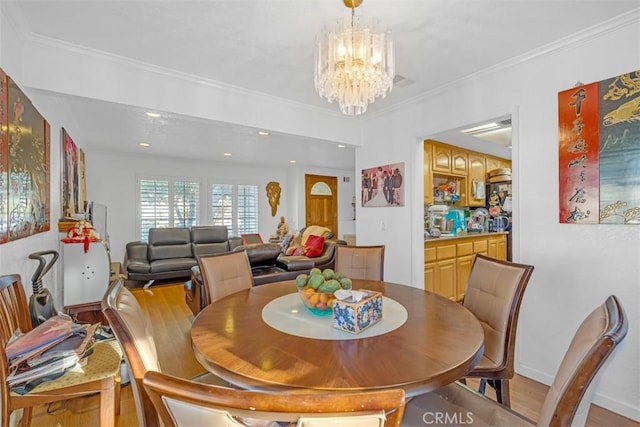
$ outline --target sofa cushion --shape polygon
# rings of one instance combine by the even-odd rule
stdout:
[[[228,240],[228,230],[226,226],[193,226],[191,229],[191,239],[194,244],[211,243],[226,243]]]
[[[192,258],[191,237],[189,228],[153,228],[149,230],[149,237],[148,258],[151,262],[164,259],[187,258]]]
[[[311,235],[307,239],[306,243],[304,246],[303,255],[310,258],[314,258],[318,257],[322,254],[324,246],[325,238],[321,236]]]
[[[307,240],[310,235],[322,236],[326,239],[333,237],[333,232],[328,228],[316,225],[311,225],[302,230],[302,239],[301,241],[302,245],[305,245]]]
[[[173,258],[169,259],[161,259],[153,261],[151,264],[150,273],[157,273],[169,271],[181,270],[185,270],[189,271],[192,266],[197,265],[197,261],[193,258]]]

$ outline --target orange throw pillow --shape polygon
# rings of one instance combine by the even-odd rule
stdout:
[[[319,257],[322,253],[324,245],[325,239],[323,236],[310,235],[308,238],[304,247],[303,255],[304,255],[310,258]]]

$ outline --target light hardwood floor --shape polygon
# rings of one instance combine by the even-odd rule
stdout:
[[[192,377],[205,371],[192,354],[189,336],[189,329],[193,316],[185,302],[182,283],[156,284],[146,291],[140,288],[132,289],[153,326],[162,369],[168,373],[183,377]],[[86,427],[99,425],[99,402],[97,396],[69,400],[59,405],[41,406],[35,409],[32,426],[37,427]],[[547,390],[547,386],[518,375],[511,382],[511,397],[513,409],[534,420],[536,420]],[[587,423],[588,427],[623,427],[640,426],[640,424],[592,404]],[[121,413],[115,420],[118,427],[137,426],[137,418],[131,388],[128,384],[122,388]],[[468,384],[473,387],[478,383],[471,379]],[[491,390],[487,389],[487,395],[494,397]]]

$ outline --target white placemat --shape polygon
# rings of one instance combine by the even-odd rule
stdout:
[[[381,320],[358,334],[353,334],[333,327],[333,315],[323,316],[315,316],[304,307],[298,293],[292,293],[274,299],[263,308],[262,315],[263,320],[270,326],[279,331],[300,337],[331,340],[337,340],[360,339],[380,335],[395,330],[406,322],[408,314],[405,308],[399,303],[383,295],[382,308],[383,315]]]

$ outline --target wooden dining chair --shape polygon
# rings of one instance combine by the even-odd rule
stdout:
[[[484,425],[512,427],[523,426],[561,426],[584,425],[587,417],[592,395],[595,390],[594,379],[616,347],[626,337],[629,321],[618,299],[614,296],[609,296],[605,302],[588,315],[576,332],[560,365],[543,403],[537,423],[457,382],[427,394],[415,397],[407,405],[402,425],[407,427],[422,426],[432,421],[436,414],[449,417],[450,424]]]
[[[355,246],[337,245],[335,249],[336,250],[335,261],[335,271],[340,272],[352,279],[384,280],[384,255],[385,245],[363,246]]]
[[[3,427],[9,427],[11,413],[19,409],[23,409],[22,426],[30,426],[33,406],[99,393],[100,395],[100,426],[114,426],[116,413],[120,411],[120,375],[122,352],[116,340],[97,342],[93,347],[93,353],[88,356],[86,365],[80,370],[69,370],[59,378],[42,382],[29,392],[23,395],[11,391],[8,384],[9,366],[5,350],[8,341],[17,330],[26,333],[32,330],[32,324],[25,292],[20,276],[16,274],[0,276],[0,393],[1,405],[0,422]]]
[[[463,302],[463,306],[470,310],[481,323],[485,336],[483,357],[467,376],[481,378],[479,391],[483,394],[487,383],[495,388],[497,401],[503,405],[510,406],[509,380],[513,378],[515,372],[514,368],[516,333],[520,307],[524,293],[533,271],[534,266],[500,260],[477,254],[468,279]]]
[[[101,303],[102,312],[109,323],[113,333],[123,349],[131,383],[139,427],[155,427],[160,425],[156,411],[143,386],[142,381],[145,373],[150,370],[161,371],[158,355],[153,332],[137,299],[124,285],[122,279],[116,279],[111,283],[104,296]],[[220,378],[207,373],[196,378],[193,380],[227,386],[231,386]]]
[[[301,393],[271,393],[256,391],[230,389],[217,386],[201,384],[157,372],[149,371],[144,378],[144,386],[155,406],[165,427],[185,427],[198,425],[221,426],[243,426],[252,425],[271,426],[290,425],[300,427],[365,427],[400,426],[405,404],[404,390],[398,389],[344,393],[321,392]]]
[[[251,288],[254,284],[253,277],[249,260],[245,251],[236,251],[226,253],[203,256],[198,256],[197,259],[202,278],[204,291],[205,305],[230,294],[242,290]]]

